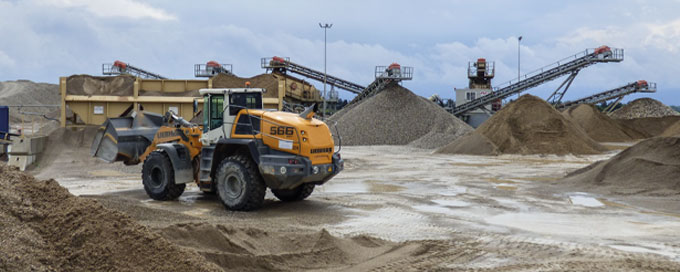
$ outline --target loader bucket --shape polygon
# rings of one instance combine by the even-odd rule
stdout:
[[[139,156],[144,153],[151,143],[152,143],[156,133],[163,123],[163,117],[158,114],[147,112],[137,112],[130,117],[108,118],[102,125],[95,136],[91,149],[91,155],[108,162],[122,161],[126,164],[135,164],[139,163]]]

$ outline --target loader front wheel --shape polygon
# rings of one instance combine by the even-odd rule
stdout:
[[[254,210],[259,208],[263,205],[266,188],[265,184],[256,166],[249,157],[241,154],[237,154],[226,158],[219,164],[215,178],[217,193],[226,208],[231,210],[246,211]]]
[[[144,162],[142,170],[142,179],[145,190],[148,196],[155,200],[172,200],[177,198],[185,191],[185,184],[175,184],[174,173],[171,161],[165,152],[161,150],[157,150],[152,152],[151,152]]]
[[[305,183],[293,189],[271,189],[272,192],[279,200],[289,202],[294,201],[298,201],[303,200],[310,196],[314,190],[315,184]]]

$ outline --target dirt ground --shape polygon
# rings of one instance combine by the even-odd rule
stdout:
[[[254,212],[234,212],[226,210],[215,196],[203,194],[192,184],[178,201],[162,202],[150,200],[142,189],[138,166],[123,168],[117,164],[89,164],[90,169],[72,163],[65,172],[63,167],[49,167],[33,173],[40,179],[54,178],[72,193],[100,201],[105,207],[120,211],[185,249],[193,250],[226,270],[250,271],[265,270],[299,271],[304,270],[396,271],[450,270],[463,271],[680,271],[680,265],[680,216],[677,212],[677,200],[650,196],[638,197],[571,191],[568,184],[554,184],[567,173],[616,154],[614,150],[603,155],[567,156],[510,155],[484,156],[433,154],[428,150],[398,146],[343,146],[342,153],[347,168],[327,184],[317,188],[308,200],[295,203],[282,203],[268,192],[264,208]],[[629,144],[618,144],[622,148]]]

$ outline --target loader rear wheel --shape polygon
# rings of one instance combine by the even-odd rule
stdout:
[[[217,193],[226,208],[231,210],[246,211],[254,210],[260,208],[263,203],[266,190],[266,186],[254,162],[248,157],[241,154],[237,154],[226,158],[219,164],[215,177]]]
[[[305,183],[293,189],[271,189],[272,192],[279,200],[289,202],[294,201],[298,201],[303,200],[310,196],[314,190],[315,184]]]
[[[172,200],[178,198],[185,190],[185,184],[175,184],[174,173],[171,161],[165,152],[161,150],[157,150],[152,152],[151,152],[144,162],[142,170],[142,179],[145,190],[148,196],[155,200]]]

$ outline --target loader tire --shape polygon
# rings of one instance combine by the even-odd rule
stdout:
[[[148,196],[155,200],[173,200],[179,197],[184,192],[186,185],[184,184],[175,184],[174,173],[171,161],[165,152],[161,150],[157,150],[150,153],[143,163],[142,174],[142,179],[145,190]]]
[[[226,158],[219,164],[215,177],[218,196],[227,209],[239,211],[249,211],[257,209],[261,207],[263,203],[266,190],[266,186],[254,162],[247,156],[241,154],[237,154]]]
[[[303,200],[310,196],[314,190],[315,184],[305,183],[293,189],[272,189],[271,191],[279,200],[288,202],[297,201]]]

